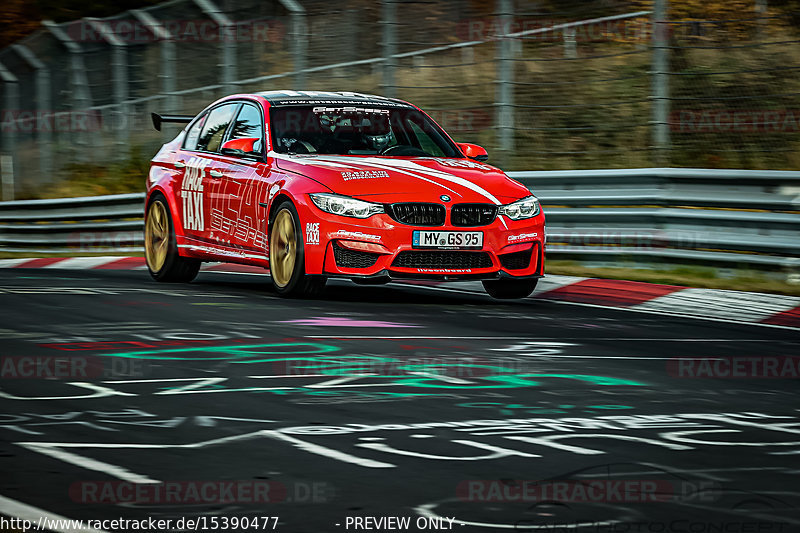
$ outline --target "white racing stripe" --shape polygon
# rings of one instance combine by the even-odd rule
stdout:
[[[390,170],[417,178],[434,184],[458,195],[463,196],[456,191],[437,181],[432,178],[458,185],[477,193],[492,201],[496,205],[501,205],[500,201],[487,190],[468,180],[450,173],[431,168],[412,161],[383,158],[376,158],[370,157],[355,159],[344,156],[329,156],[309,158],[308,159],[280,157],[278,153],[272,155],[276,157],[304,165],[315,166],[348,166],[352,168],[359,168],[366,166],[384,170]]]
[[[326,160],[319,157],[301,158],[303,157],[293,157],[277,153],[278,152],[271,152],[267,155],[274,158],[292,162],[302,165],[311,166],[324,166],[339,168],[357,169],[357,167],[339,162]]]
[[[377,167],[391,169],[397,171],[404,169],[409,172],[424,174],[432,178],[438,178],[456,184],[480,194],[490,200],[497,205],[502,204],[496,197],[483,188],[468,180],[450,173],[433,169],[412,161],[402,160],[369,158],[365,158],[364,162]]]
[[[363,167],[343,164],[336,160],[325,159],[317,157],[306,159],[286,157],[279,154],[274,154],[273,157],[297,163],[302,165],[313,166],[328,166],[358,170],[363,169]],[[390,170],[414,177],[441,187],[454,194],[461,196],[458,192],[443,185],[437,182],[414,173],[400,170],[394,167],[375,165],[367,165],[385,170]],[[346,162],[352,162],[352,160],[342,159]],[[360,166],[361,161],[358,161]]]

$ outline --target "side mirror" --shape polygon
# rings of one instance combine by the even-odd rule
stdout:
[[[254,150],[255,143],[261,140],[258,138],[241,138],[230,140],[224,143],[220,150],[221,154],[242,157],[260,157],[261,153]]]
[[[482,147],[478,145],[474,144],[466,143],[459,143],[458,146],[466,157],[478,161],[484,161],[488,160],[488,154],[486,150]]]

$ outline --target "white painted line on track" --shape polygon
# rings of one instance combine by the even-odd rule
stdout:
[[[108,533],[103,530],[99,530],[80,525],[80,528],[73,525],[81,523],[77,520],[69,519],[62,516],[6,497],[0,496],[0,514],[11,517],[29,521],[38,526],[43,526],[37,531],[50,531],[56,533]],[[52,527],[54,523],[60,522],[65,527]],[[50,528],[46,529],[43,528],[44,522],[49,522]]]
[[[724,318],[719,318],[707,316],[702,316],[684,313],[664,310],[655,310],[642,309],[638,306],[632,307],[612,307],[596,304],[563,301],[557,300],[537,300],[540,302],[547,302],[557,304],[570,305],[610,310],[619,311],[635,312],[660,316],[671,316],[679,318],[699,320],[717,322],[730,324],[754,326],[797,331],[799,328],[792,326],[787,326],[757,322],[750,322]]]
[[[159,483],[159,481],[130,471],[126,468],[72,453],[63,449],[59,446],[52,446],[47,443],[25,442],[21,442],[16,443],[32,451],[38,452],[64,462],[78,466],[89,470],[93,470],[131,483],[138,484]]]
[[[743,472],[754,471],[761,472],[766,470],[777,471],[785,471],[786,467],[742,467],[722,468],[700,469],[676,469],[671,467],[667,468],[653,464],[654,469],[663,470],[663,473],[674,475],[679,474],[707,474],[704,477],[718,481],[729,481],[731,480],[720,476],[713,476],[708,474],[715,473]],[[647,471],[630,471],[608,472],[602,472],[594,474],[581,473],[579,478],[598,478],[617,477],[636,476],[640,477],[649,475],[651,476],[656,472],[652,469]],[[787,475],[793,473],[786,471]],[[648,465],[651,463],[643,463]]]
[[[766,323],[759,321],[800,306],[800,298],[788,296],[709,289],[686,288],[630,307],[621,307],[597,304],[536,298],[536,295],[578,282],[589,278],[565,276],[548,276],[542,279],[533,296],[524,300],[616,311],[625,311],[680,318],[741,325],[747,325],[797,331],[800,327]],[[458,294],[489,297],[475,284],[469,282],[469,286],[476,289],[434,286],[397,281],[390,284],[426,290],[443,291]],[[0,268],[10,266],[32,260],[27,258],[19,259],[0,260]],[[209,273],[264,276],[260,273],[214,271],[203,271]],[[72,260],[93,260],[101,258],[73,258],[44,268],[64,268],[59,265]],[[720,316],[708,316],[712,312]],[[340,336],[332,336],[328,338],[344,338]],[[749,307],[749,302],[757,308]],[[742,320],[742,316],[751,318]],[[674,302],[674,306],[668,304]]]
[[[665,308],[655,309],[656,310],[643,308],[644,303],[629,307],[619,307],[596,304],[558,300],[542,299],[534,297],[527,298],[522,301],[528,301],[545,302],[557,304],[578,306],[602,309],[634,312],[645,313],[655,315],[663,315],[675,317],[708,321],[782,329],[789,330],[797,330],[797,327],[739,320],[732,318],[724,318],[673,311]],[[435,290],[458,293],[478,295],[480,292],[465,291],[451,288],[416,285],[412,286],[423,289]],[[695,289],[687,288],[672,294],[678,295],[689,290],[711,290],[709,289]],[[777,295],[765,294],[764,297],[779,296]],[[744,293],[747,294],[759,294],[757,293]],[[794,298],[788,296],[783,298]],[[734,293],[737,291],[729,291]]]
[[[316,444],[304,441],[278,431],[264,430],[261,434],[290,444],[299,449],[312,453],[332,458],[344,462],[372,468],[393,468],[395,465],[374,460],[355,456]]]
[[[561,337],[555,338],[551,337],[487,336],[483,337],[473,336],[433,336],[429,335],[413,336],[384,336],[362,335],[306,335],[305,338],[318,339],[348,339],[401,340],[406,339],[415,340],[521,340],[535,342],[545,342],[571,340],[584,342],[589,341],[668,342],[753,342],[798,344],[800,341],[778,341],[770,339],[741,339],[719,338],[638,338],[616,337]]]
[[[559,523],[555,522],[551,524],[547,522],[546,527],[551,530],[577,530],[585,528],[597,530],[600,526],[605,528],[621,522],[618,520],[605,520],[607,521]],[[453,502],[462,503],[457,499],[448,499],[433,503],[416,506],[413,509],[416,513],[423,517],[440,521],[440,523],[448,523],[451,517],[440,516],[434,511],[440,504]],[[461,526],[466,525],[475,527],[490,528],[494,530],[502,529],[521,530],[519,522],[506,524],[502,523],[493,523],[469,521],[452,516],[454,523]],[[458,531],[457,527],[454,531]]]
[[[481,337],[477,336],[433,336],[429,335],[415,336],[377,336],[367,335],[363,336],[343,335],[307,335],[306,338],[319,338],[342,339],[384,339],[388,340],[401,339],[433,339],[456,340],[533,340],[528,337],[507,337],[485,336]]]

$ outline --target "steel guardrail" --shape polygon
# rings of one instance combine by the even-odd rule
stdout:
[[[547,253],[550,258],[621,265],[694,263],[706,265],[793,270],[800,266],[800,172],[654,168],[613,170],[508,172],[510,176],[524,183],[540,198],[547,218]],[[143,238],[143,193],[106,196],[0,202],[0,252],[35,253],[121,253],[140,252]]]

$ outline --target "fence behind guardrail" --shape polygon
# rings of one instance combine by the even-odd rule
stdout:
[[[793,3],[774,4],[758,0],[730,2],[671,2],[668,9],[666,0],[615,2],[496,0],[489,2],[446,0],[412,2],[357,0],[336,4],[321,0],[176,0],[106,18],[59,22],[45,21],[41,30],[0,51],[0,105],[2,109],[2,153],[13,157],[14,194],[32,196],[45,183],[128,157],[132,146],[149,155],[178,130],[169,127],[162,136],[148,124],[149,112],[195,113],[223,94],[274,89],[347,90],[385,94],[407,99],[429,111],[456,139],[486,145],[494,162],[508,169],[615,168],[658,166],[795,169],[800,167],[800,38]]]

